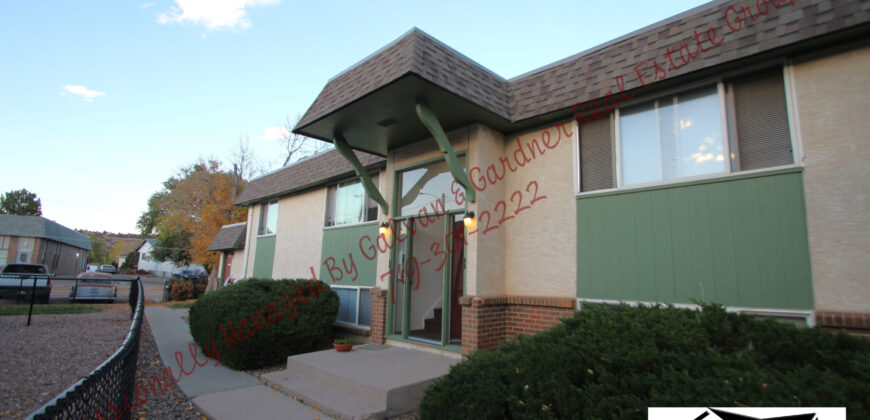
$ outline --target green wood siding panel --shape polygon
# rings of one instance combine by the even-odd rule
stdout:
[[[272,274],[275,251],[276,236],[272,236],[260,237],[256,239],[257,241],[255,253],[253,273],[253,277],[258,278],[272,278]]]
[[[320,280],[330,284],[350,286],[362,286],[371,287],[375,286],[376,270],[376,258],[367,259],[360,249],[360,241],[366,235],[371,240],[363,240],[363,247],[369,256],[379,251],[372,251],[367,248],[376,242],[378,234],[378,226],[375,222],[344,227],[325,229],[323,235],[320,274]]]
[[[689,303],[693,300],[711,301],[731,306],[792,309],[813,309],[813,300],[801,169],[755,174],[642,189],[638,191],[612,192],[578,197],[578,298]]]

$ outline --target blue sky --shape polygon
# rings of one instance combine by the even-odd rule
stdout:
[[[70,228],[117,232],[136,232],[135,224],[150,197],[167,178],[199,158],[213,157],[226,163],[240,136],[249,138],[255,152],[275,168],[281,158],[277,142],[268,136],[288,118],[304,112],[331,78],[416,26],[503,77],[512,78],[702,4],[692,0],[598,2],[575,1],[555,2],[297,2],[274,0],[30,1],[0,1],[0,193],[25,188],[42,198],[43,215]]]

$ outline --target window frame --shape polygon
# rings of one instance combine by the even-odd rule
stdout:
[[[361,221],[338,224],[334,223],[330,225],[329,222],[331,212],[333,220],[335,217],[335,207],[337,203],[337,197],[338,189],[342,186],[352,185],[358,183],[362,184],[362,180],[358,177],[344,179],[326,186],[326,201],[322,224],[323,229],[330,229],[356,226],[365,224],[376,223],[379,217],[377,211],[373,220],[366,220],[368,215],[368,203],[372,201],[377,209],[378,204],[370,197],[367,191],[363,187],[363,207],[362,211],[363,217]],[[376,187],[380,190],[380,172],[369,173],[369,175]]]
[[[356,290],[356,310],[353,324],[336,318],[335,324],[357,328],[366,330],[370,329],[370,325],[363,325],[359,324],[360,314],[361,290],[365,289],[371,293],[372,286],[356,286],[334,285],[330,285],[331,288],[335,289]],[[371,320],[371,306],[369,309],[369,317]]]
[[[279,209],[279,200],[272,200],[260,204],[260,211],[257,230],[257,237],[264,237],[275,236],[277,233],[277,229],[278,221],[277,216]],[[275,205],[274,209],[275,217],[275,231],[270,233],[263,233],[267,226],[269,215],[273,212],[268,209],[274,204]]]
[[[633,104],[629,107],[642,106],[654,102],[654,110],[658,112],[660,105],[660,101],[676,97],[679,104],[679,96],[687,94],[710,87],[715,85],[716,97],[718,106],[723,153],[728,158],[723,165],[722,171],[700,175],[677,177],[647,182],[635,183],[627,185],[623,184],[623,157],[620,119],[622,114],[622,108],[617,108],[613,113],[613,134],[611,139],[615,153],[615,163],[616,167],[615,176],[616,189],[640,188],[703,179],[724,177],[734,174],[731,155],[731,137],[729,133],[729,124],[726,103],[724,82],[719,78],[714,84],[709,82],[699,86],[695,86],[676,92],[668,93]],[[661,151],[661,142],[658,142],[657,148]]]
[[[615,187],[582,192],[582,171],[579,152],[582,133],[578,137],[577,149],[574,154],[576,173],[575,180],[576,184],[575,197],[588,196],[617,191],[625,191],[729,177],[734,175],[762,173],[803,166],[803,152],[796,109],[792,66],[790,62],[778,59],[763,62],[737,70],[723,73],[714,77],[693,81],[648,95],[634,97],[627,107],[646,104],[670,96],[683,94],[715,84],[720,103],[720,118],[723,118],[723,148],[727,150],[729,159],[723,172],[627,185],[622,185],[622,154],[619,135],[619,117],[622,108],[617,108],[607,116],[611,129],[610,144],[613,152],[614,183]],[[789,123],[790,139],[793,151],[793,163],[789,164],[757,169],[739,170],[739,152],[733,135],[734,113],[732,108],[733,96],[729,90],[727,80],[757,72],[776,65],[781,66],[786,98],[786,110]],[[582,127],[577,126],[578,131],[582,131]]]

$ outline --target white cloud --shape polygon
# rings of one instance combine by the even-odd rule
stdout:
[[[65,95],[68,93],[78,95],[88,102],[93,102],[95,97],[105,96],[107,93],[88,89],[84,86],[80,85],[66,85],[62,88],[65,90],[59,94],[61,95]]]
[[[156,4],[149,2],[141,4],[138,7],[141,9],[147,9],[152,7]]]
[[[279,140],[285,137],[290,134],[285,126],[278,126],[274,127],[268,127],[264,128],[264,134],[262,138],[265,140]]]
[[[277,3],[281,0],[174,0],[177,6],[172,6],[169,12],[160,14],[157,21],[162,24],[179,23],[191,23],[205,26],[210,29],[215,30],[224,28],[244,30],[251,26],[247,13],[246,8]]]

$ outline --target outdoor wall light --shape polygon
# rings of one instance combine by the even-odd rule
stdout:
[[[468,211],[465,215],[463,219],[464,225],[469,226],[473,223],[475,215],[473,211]]]
[[[389,225],[387,221],[385,221],[379,225],[379,233],[381,234],[385,234],[387,233],[389,229]]]

